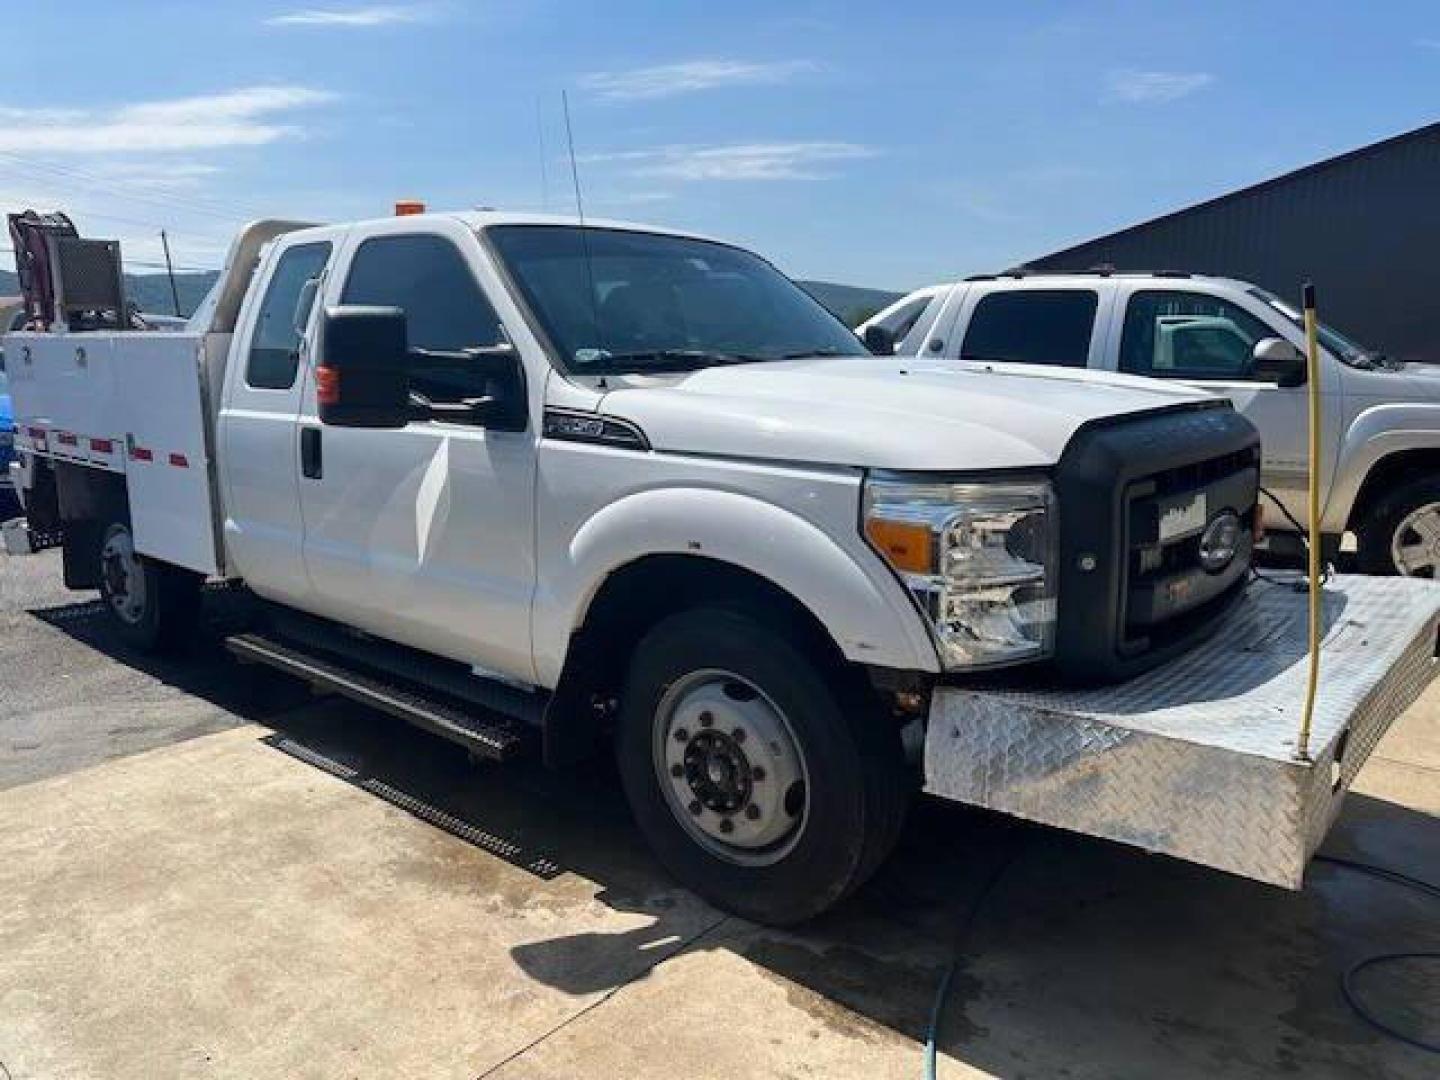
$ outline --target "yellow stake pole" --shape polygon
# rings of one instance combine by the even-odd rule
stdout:
[[[1309,743],[1318,684],[1323,607],[1320,585],[1321,548],[1319,482],[1320,470],[1320,405],[1319,368],[1315,290],[1312,283],[1303,286],[1303,305],[1307,352],[1308,444],[1308,582],[1309,604],[1308,636],[1309,662],[1307,690],[1297,749],[1299,760],[1309,760]]]

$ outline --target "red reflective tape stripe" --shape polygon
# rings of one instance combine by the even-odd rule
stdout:
[[[146,448],[136,446],[130,449],[130,455],[133,459],[141,461],[149,461],[153,460],[153,456],[152,451]]]
[[[188,467],[188,461],[185,455],[177,453],[170,453],[168,459],[170,465],[183,468]]]
[[[78,446],[78,439],[76,435],[64,432],[61,432],[56,435],[56,441],[62,445],[73,446]]]
[[[92,451],[107,454],[113,452],[114,448],[114,440],[93,438],[89,440]]]

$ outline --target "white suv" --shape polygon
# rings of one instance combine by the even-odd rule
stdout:
[[[1232,279],[1172,273],[1143,275],[1094,273],[1070,275],[987,275],[911,293],[857,329],[874,350],[948,357],[990,364],[1019,363],[1079,367],[1177,380],[1227,397],[1260,430],[1263,442],[1262,480],[1268,492],[1298,521],[1304,513],[1308,470],[1304,338],[1300,313],[1287,302],[1254,285]],[[1367,572],[1440,577],[1440,367],[1395,363],[1324,325],[1320,326],[1322,423],[1322,534],[1332,550],[1347,531],[1355,534],[1360,567]],[[1293,544],[1297,534],[1281,512],[1266,516],[1277,546]],[[901,335],[890,334],[891,323],[906,327]]]

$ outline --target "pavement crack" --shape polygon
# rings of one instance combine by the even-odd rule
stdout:
[[[683,954],[716,931],[732,918],[727,915],[723,915],[681,942],[679,946],[606,991],[599,997],[491,1066],[477,1076],[475,1080],[486,1080],[514,1061],[526,1054],[572,1024],[605,1004],[621,991],[649,974],[664,963]]]

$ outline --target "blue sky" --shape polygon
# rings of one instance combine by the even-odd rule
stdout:
[[[180,266],[215,266],[235,223],[259,215],[333,220],[385,214],[396,197],[420,197],[436,208],[483,205],[568,211],[573,206],[559,93],[568,90],[587,212],[701,230],[751,245],[797,276],[901,289],[980,270],[993,269],[1440,118],[1440,10],[1428,2],[1365,3],[869,3],[499,0],[378,4],[293,0],[262,3],[71,0],[46,17],[50,44],[11,47],[0,97],[0,204],[70,208],[86,234],[118,236],[135,267],[158,260],[157,228],[167,227]]]

